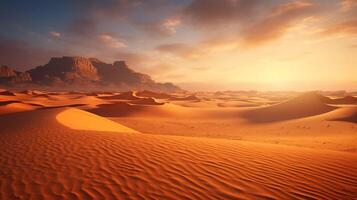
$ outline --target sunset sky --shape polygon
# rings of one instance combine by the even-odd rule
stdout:
[[[85,0],[41,1],[1,0],[0,5],[0,63],[22,71],[48,62],[50,57],[63,55],[93,57],[108,62],[116,60],[126,60],[133,69],[150,74],[156,81],[168,81],[176,83],[185,89],[200,90],[313,90],[317,89],[332,90],[344,89],[357,91],[357,0],[202,0]]]

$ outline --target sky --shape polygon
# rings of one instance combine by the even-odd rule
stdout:
[[[116,60],[125,60],[131,68],[150,75],[157,81],[172,82],[186,89],[207,91],[222,90],[357,90],[357,0],[60,0],[36,0],[32,1],[14,0],[1,0],[0,5],[0,64],[9,66],[21,71],[47,63],[51,57],[66,56],[75,56],[94,57],[106,62],[112,62]]]

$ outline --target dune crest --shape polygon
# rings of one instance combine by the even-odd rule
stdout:
[[[172,95],[164,93],[155,92],[147,90],[143,90],[145,91],[140,91],[136,93],[137,96],[144,97],[151,97],[157,99],[168,99],[172,97]]]
[[[134,133],[138,133],[138,132],[134,130],[114,122],[108,119],[77,109],[73,108],[70,108],[60,113],[56,116],[57,121],[63,125],[68,127],[72,129],[81,130],[101,131],[110,132]]]
[[[33,105],[29,104],[18,101],[7,101],[5,102],[0,102],[0,115],[12,113],[21,112],[29,111],[34,110],[42,107],[35,105]]]
[[[5,90],[4,91],[0,91],[0,95],[7,96],[14,96],[16,95],[12,92]]]
[[[100,97],[101,99],[114,100],[140,100],[141,98],[136,96],[134,92],[132,91],[128,91],[130,92],[124,92],[119,94],[108,96]]]
[[[244,113],[244,116],[248,121],[260,123],[265,123],[283,121],[302,118],[318,115],[329,112],[337,108],[326,104],[330,99],[328,98],[313,92],[308,92],[292,99],[281,103],[253,110],[250,110]]]
[[[188,95],[190,96],[180,97],[172,97],[168,99],[171,101],[200,101],[201,99],[194,95]]]
[[[11,114],[0,118],[0,183],[0,199],[191,199],[354,199],[357,191],[357,158],[356,154],[276,145],[253,143],[242,141],[184,137],[158,136],[143,134],[122,134],[68,129],[58,122],[58,115],[68,114],[85,124],[91,123],[82,119],[89,114],[75,109],[53,109]]]
[[[346,108],[341,108],[339,113],[334,116],[331,116],[330,119],[332,121],[340,121],[353,123],[357,123],[357,107],[348,107]]]
[[[345,104],[349,105],[350,104],[357,104],[357,98],[353,96],[346,96],[342,98],[334,99],[332,103],[330,104],[343,104],[341,105]]]

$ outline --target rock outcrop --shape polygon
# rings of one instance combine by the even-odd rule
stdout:
[[[97,70],[88,59],[80,57],[63,57],[61,58],[51,58],[50,62],[46,65],[37,67],[28,71],[33,79],[35,83],[40,84],[87,84],[99,80],[99,76]]]
[[[27,84],[30,89],[35,88],[53,88],[57,90],[80,90],[87,91],[91,90],[100,91],[108,91],[141,90],[161,91],[166,92],[176,92],[181,90],[180,88],[171,83],[160,83],[156,82],[148,75],[137,72],[132,69],[123,61],[116,61],[112,64],[105,63],[95,58],[75,57],[55,57],[50,60],[48,64],[36,67],[25,72],[18,72],[10,68],[4,66],[0,68],[0,84],[15,86],[18,84]]]
[[[0,84],[8,85],[11,84],[22,83],[29,82],[33,79],[31,79],[31,75],[27,72],[20,72],[16,71],[11,68],[7,66],[1,66],[0,69]]]

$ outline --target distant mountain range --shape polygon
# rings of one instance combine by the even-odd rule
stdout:
[[[139,90],[147,90],[167,92],[176,92],[182,90],[178,87],[171,83],[160,83],[156,82],[148,75],[134,71],[123,61],[116,61],[112,64],[105,63],[95,58],[75,57],[55,57],[50,59],[49,63],[42,66],[36,67],[25,72],[19,72],[7,66],[0,66],[0,85],[7,88],[30,89],[65,90],[90,91],[116,91]]]

